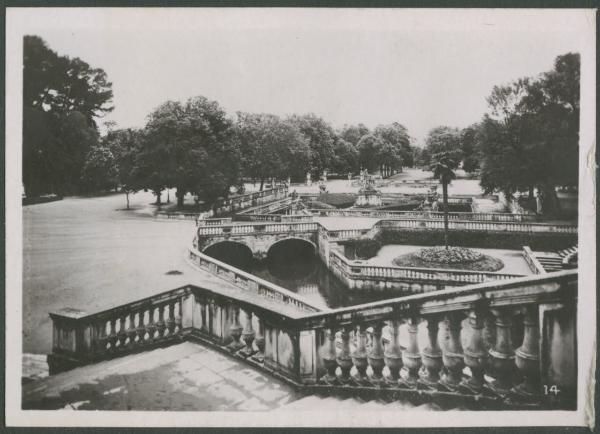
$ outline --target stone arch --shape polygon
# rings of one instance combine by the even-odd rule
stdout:
[[[252,265],[253,255],[253,251],[246,243],[235,240],[220,240],[214,242],[203,248],[202,253],[212,257],[220,261],[241,269],[245,271],[249,271]]]
[[[268,248],[265,249],[266,253],[267,258],[268,257],[270,252],[273,247],[279,244],[290,241],[300,241],[309,245],[312,247],[312,250],[315,255],[318,254],[318,249],[315,243],[310,240],[305,238],[299,237],[288,236],[288,237],[281,239],[279,239],[275,241],[266,247]]]

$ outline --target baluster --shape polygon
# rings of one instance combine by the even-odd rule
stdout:
[[[109,351],[111,352],[115,352],[116,348],[117,337],[116,328],[116,319],[111,319],[110,322],[110,332],[108,337],[108,341],[110,345]]]
[[[437,389],[440,378],[439,373],[443,365],[442,352],[438,342],[439,317],[431,317],[427,320],[428,340],[428,345],[422,350],[422,363],[425,369],[420,378],[420,383],[426,387],[432,389]]]
[[[496,309],[492,311],[496,319],[495,323],[496,327],[495,346],[488,351],[491,357],[491,368],[495,381],[490,384],[490,388],[501,396],[505,396],[512,386],[511,379],[514,368],[514,362],[515,356],[512,338],[512,312],[506,308],[504,309]]]
[[[337,362],[340,367],[341,374],[339,379],[341,383],[345,384],[351,381],[350,375],[350,371],[353,365],[352,359],[350,353],[350,348],[349,344],[350,338],[350,332],[351,328],[346,326],[347,327],[342,328],[341,333],[342,344],[341,349],[337,358]]]
[[[402,349],[398,342],[399,329],[400,322],[396,320],[388,321],[388,325],[390,330],[390,341],[386,347],[384,354],[384,361],[389,371],[389,376],[386,380],[386,383],[393,385],[397,385],[400,377],[400,370],[402,367]]]
[[[139,312],[139,319],[137,329],[137,333],[138,339],[137,344],[141,346],[142,345],[144,344],[146,331],[145,324],[145,318],[146,310],[144,309]]]
[[[528,306],[525,311],[523,322],[524,323],[523,344],[515,351],[515,356],[516,365],[523,377],[523,382],[512,389],[512,391],[518,398],[530,401],[535,401],[539,399],[540,392],[539,349],[539,336],[537,306]]]
[[[127,335],[129,339],[129,346],[130,348],[135,347],[136,343],[135,339],[137,335],[137,332],[135,324],[135,319],[136,313],[130,313],[129,318],[129,327],[127,331]]]
[[[336,384],[337,382],[336,370],[338,365],[337,362],[335,340],[335,329],[333,328],[327,329],[325,343],[322,349],[321,356],[327,372],[321,379],[321,381],[330,384]]]
[[[236,306],[233,306],[233,310],[232,321],[230,328],[230,333],[232,340],[227,347],[234,352],[240,350],[244,345],[240,340],[242,333],[242,327],[239,321],[239,312],[240,308]]]
[[[464,361],[466,366],[470,368],[471,372],[471,377],[462,382],[461,386],[471,393],[480,393],[484,384],[484,372],[487,360],[487,353],[484,345],[482,333],[483,326],[483,316],[481,312],[475,310],[470,313],[468,322],[471,330],[471,334],[468,338],[468,342],[464,350]]]
[[[162,304],[157,307],[159,316],[155,327],[159,335],[155,338],[159,340],[162,339],[164,335],[164,331],[166,328],[164,317],[164,310],[165,306],[166,305]]]
[[[97,324],[96,325],[96,333],[97,339],[96,352],[103,355],[107,350],[106,346],[108,341],[106,331],[106,321],[104,320]]]
[[[264,334],[264,324],[261,318],[257,316],[258,324],[258,331],[256,334],[254,342],[258,351],[250,358],[260,363],[264,362],[265,337]]]
[[[372,325],[373,330],[371,344],[371,348],[367,357],[372,372],[369,378],[370,382],[375,385],[379,385],[383,379],[382,372],[384,365],[384,359],[383,348],[381,340],[382,323],[376,323]]]
[[[174,317],[175,323],[175,329],[177,333],[181,332],[182,326],[182,320],[183,302],[183,298],[180,298],[177,303],[177,308],[175,311],[175,319]]]
[[[151,306],[148,311],[148,324],[146,327],[149,337],[148,341],[151,342],[155,342],[156,324],[154,317],[155,315],[155,307]]]
[[[123,350],[126,346],[127,333],[126,326],[126,316],[121,316],[119,319],[119,330],[117,334],[117,338],[118,348],[119,350]]]
[[[362,323],[355,332],[356,336],[356,346],[351,356],[353,363],[356,368],[356,372],[353,376],[354,381],[359,385],[364,384],[367,380],[366,369],[367,371],[368,364],[366,348],[366,328]]]
[[[168,306],[168,313],[169,317],[166,321],[166,327],[168,331],[168,335],[171,336],[173,335],[175,327],[175,321],[174,317],[175,307],[175,303],[173,302],[169,302],[167,306]]]
[[[418,342],[418,328],[419,320],[414,317],[408,319],[408,326],[409,340],[408,347],[402,352],[402,361],[408,372],[407,378],[399,380],[399,384],[404,387],[415,388],[418,380],[418,372],[422,363]]]
[[[254,354],[255,352],[252,345],[255,338],[255,333],[252,324],[252,319],[253,315],[250,310],[245,310],[246,316],[246,320],[245,325],[242,332],[242,339],[246,345],[244,348],[239,351],[239,354],[243,355],[244,357],[248,357]]]
[[[462,314],[455,312],[447,315],[445,323],[448,330],[448,335],[442,350],[442,358],[446,371],[439,383],[450,391],[456,391],[461,381],[462,375],[462,371],[464,367],[464,357],[460,334],[462,322]]]

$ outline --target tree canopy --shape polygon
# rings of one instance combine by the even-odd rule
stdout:
[[[158,193],[165,187],[177,187],[178,206],[183,206],[183,197],[188,192],[192,192],[208,202],[212,202],[221,196],[227,196],[229,187],[237,182],[239,167],[239,149],[233,133],[232,123],[216,101],[199,96],[191,98],[184,103],[169,101],[159,106],[149,115],[142,139],[138,159],[138,166],[144,185]]]
[[[482,186],[488,191],[501,191],[510,196],[516,191],[537,188],[542,192],[544,213],[557,211],[559,206],[555,190],[556,185],[578,185],[579,99],[580,59],[578,54],[569,53],[556,58],[553,70],[545,73],[536,78],[523,78],[506,85],[494,87],[488,101],[491,111],[484,119],[481,132],[482,168]]]
[[[81,177],[86,158],[92,148],[98,144],[99,135],[95,119],[112,110],[110,104],[112,97],[111,83],[107,81],[106,72],[97,68],[93,68],[82,60],[59,55],[48,47],[39,36],[24,36],[23,88],[23,184],[27,195],[37,195],[47,193],[63,194],[81,191],[86,186]]]

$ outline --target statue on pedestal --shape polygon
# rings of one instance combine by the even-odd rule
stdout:
[[[311,186],[312,185],[311,176],[310,172],[306,172],[306,184],[307,186]]]

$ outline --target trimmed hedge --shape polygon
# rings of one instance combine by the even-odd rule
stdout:
[[[578,239],[576,234],[550,233],[531,233],[467,231],[459,230],[449,230],[449,243],[454,246],[508,249],[520,249],[526,245],[530,246],[533,250],[550,251],[562,249],[575,245]],[[444,231],[435,229],[421,230],[415,230],[395,228],[382,228],[374,238],[382,245],[391,244],[403,244],[429,246],[444,245]]]

